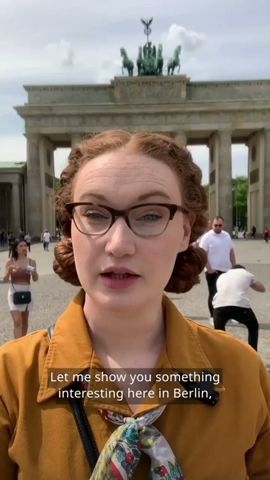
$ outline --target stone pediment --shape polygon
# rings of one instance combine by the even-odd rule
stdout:
[[[185,101],[187,96],[187,85],[190,81],[190,79],[184,75],[178,75],[174,76],[167,76],[129,77],[115,77],[111,84],[113,88],[115,101],[121,103],[143,103],[173,103]]]

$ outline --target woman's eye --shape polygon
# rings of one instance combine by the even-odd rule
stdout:
[[[100,212],[96,211],[91,211],[87,210],[89,211],[84,212],[83,216],[87,217],[90,220],[106,220],[108,217],[104,214]]]
[[[148,213],[150,214],[146,214],[139,218],[137,219],[140,221],[151,222],[155,222],[159,221],[162,217],[158,214],[152,213]]]

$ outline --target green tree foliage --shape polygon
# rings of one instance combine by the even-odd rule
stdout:
[[[247,226],[247,207],[248,185],[248,178],[244,176],[238,176],[232,180],[233,209],[233,225],[244,228]],[[206,192],[207,196],[209,195],[209,184],[203,186]]]

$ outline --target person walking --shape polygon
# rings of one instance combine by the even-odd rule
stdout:
[[[24,237],[24,239],[27,245],[29,253],[31,250],[31,237],[29,233],[29,231]]]
[[[217,292],[213,299],[213,305],[214,309],[213,313],[214,317],[214,323],[215,329],[224,330],[228,320],[233,319],[244,325],[248,328],[248,343],[251,346],[257,351],[259,326],[257,319],[250,305],[250,300],[248,294],[249,287],[258,292],[265,292],[265,287],[261,282],[257,281],[254,275],[245,269],[245,267],[239,264],[236,264],[227,272],[219,276],[217,283]]]
[[[14,325],[14,338],[17,338],[26,335],[28,328],[29,313],[32,309],[32,305],[30,284],[31,278],[34,282],[38,280],[38,275],[36,267],[36,261],[27,257],[27,243],[23,240],[16,239],[13,245],[11,259],[6,263],[5,272],[3,279],[3,283],[10,281],[10,285],[8,293],[8,303]],[[14,295],[19,292],[24,293],[28,296],[29,303],[24,303],[22,298],[21,303],[16,303]],[[30,292],[30,297],[27,293],[26,292]]]
[[[51,240],[51,236],[50,232],[46,229],[45,229],[42,235],[42,237],[43,247],[44,251],[49,251],[49,245]]]
[[[216,216],[213,220],[212,225],[212,229],[205,233],[200,239],[199,246],[205,250],[207,254],[207,262],[205,272],[209,295],[208,296],[208,307],[210,315],[209,321],[212,326],[214,325],[213,318],[213,306],[212,304],[213,298],[216,292],[216,283],[219,276],[220,275],[230,269],[236,263],[233,243],[229,233],[223,230],[224,226],[224,219],[220,216]]]
[[[253,225],[251,231],[251,235],[252,239],[255,239],[256,237],[256,232],[257,230],[255,225]]]

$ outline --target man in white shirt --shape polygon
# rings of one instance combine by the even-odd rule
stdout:
[[[44,251],[49,251],[49,244],[51,240],[51,235],[47,229],[45,229],[42,235],[42,237],[43,247]]]
[[[202,236],[199,245],[202,248],[207,252],[208,259],[207,261],[205,274],[209,292],[208,301],[208,306],[210,314],[210,321],[213,325],[213,306],[212,304],[213,298],[216,292],[216,283],[219,276],[230,269],[236,263],[233,243],[229,234],[223,230],[224,224],[224,220],[220,215],[214,218],[212,224],[212,228]]]
[[[219,276],[217,283],[217,292],[213,299],[214,313],[214,325],[216,329],[225,330],[226,323],[230,319],[234,319],[247,326],[249,334],[248,337],[248,343],[257,351],[258,335],[259,325],[256,317],[250,305],[250,300],[248,294],[249,287],[259,292],[264,292],[265,288],[263,284],[255,279],[255,276],[249,272],[241,265],[236,264],[234,267],[227,272]]]

